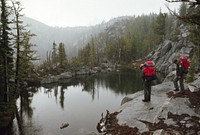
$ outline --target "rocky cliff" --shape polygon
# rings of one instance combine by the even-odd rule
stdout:
[[[159,45],[158,49],[157,49],[152,53],[148,56],[151,59],[156,63],[156,67],[157,71],[159,71],[163,73],[168,74],[174,70],[175,68],[175,64],[174,66],[173,61],[181,56],[186,56],[190,57],[191,56],[193,51],[192,51],[195,46],[185,38],[182,38],[176,42],[170,41],[171,40],[166,40],[162,43]]]

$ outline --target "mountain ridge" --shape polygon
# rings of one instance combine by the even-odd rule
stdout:
[[[26,26],[27,24],[27,29],[31,31],[32,33],[36,35],[37,36],[32,37],[31,41],[29,41],[33,44],[36,44],[36,48],[34,48],[39,56],[41,60],[44,60],[46,56],[46,52],[47,52],[51,51],[54,42],[57,44],[61,43],[61,42],[65,44],[65,46],[66,52],[69,57],[73,57],[77,55],[78,54],[78,50],[83,47],[91,40],[91,36],[93,35],[97,35],[100,33],[105,31],[105,29],[113,25],[121,20],[125,20],[131,18],[131,16],[123,16],[115,18],[114,18],[110,20],[107,22],[103,22],[99,24],[92,26],[86,26],[66,27],[55,27],[49,26],[41,22],[31,18],[27,17],[23,17],[23,21]]]
[[[52,27],[45,24],[34,19],[26,17],[24,17],[23,20],[24,24],[27,25],[27,29],[31,31],[32,33],[36,35],[37,36],[32,37],[31,41],[30,42],[34,44],[36,44],[36,48],[33,48],[37,51],[40,58],[42,60],[45,58],[46,52],[51,50],[54,41],[57,45],[58,44],[61,42],[65,44],[66,45],[66,49],[68,49],[71,47],[69,46],[74,46],[74,44],[78,38],[78,37],[82,37],[85,32],[89,30],[87,27],[78,27],[74,28],[68,27],[63,28],[61,27]]]

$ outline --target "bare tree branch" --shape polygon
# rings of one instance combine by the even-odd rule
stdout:
[[[191,6],[200,5],[200,0],[164,0],[170,3],[175,2],[186,2],[190,3]]]

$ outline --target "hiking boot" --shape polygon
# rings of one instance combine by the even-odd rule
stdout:
[[[148,102],[148,101],[143,99],[142,101],[144,102]]]
[[[173,90],[175,91],[179,91],[179,89],[177,88],[175,89]]]
[[[150,100],[144,100],[144,99],[141,101],[146,102],[150,102]]]

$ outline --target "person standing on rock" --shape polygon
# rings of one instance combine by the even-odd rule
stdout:
[[[180,87],[180,92],[184,92],[184,80],[188,72],[188,69],[190,65],[190,63],[188,62],[186,57],[182,56],[179,60],[175,59],[173,62],[175,65],[176,63],[176,76],[174,80],[173,81],[175,89],[174,91],[179,91],[178,81],[179,81]]]
[[[142,78],[144,82],[144,99],[141,101],[146,102],[150,102],[151,100],[151,89],[152,81],[156,79],[155,71],[154,67],[155,65],[153,61],[149,61],[145,62],[146,63],[140,65],[140,69],[144,71],[143,72]]]

